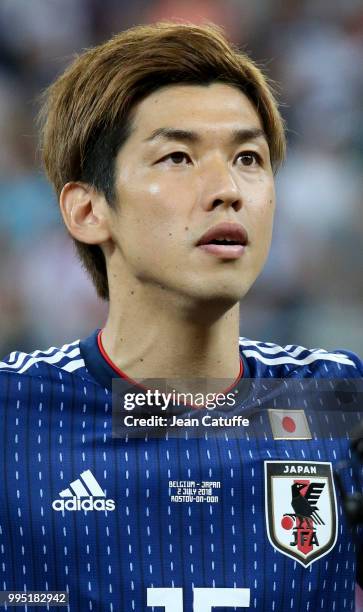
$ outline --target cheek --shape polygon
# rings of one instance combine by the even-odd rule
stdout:
[[[124,253],[133,258],[147,259],[159,265],[164,256],[165,252],[169,253],[171,259],[176,249],[176,245],[182,241],[180,234],[183,223],[182,203],[186,201],[181,195],[180,190],[175,191],[168,188],[160,181],[156,181],[145,183],[133,181],[133,190],[129,189],[119,190],[120,214],[117,225],[117,232],[120,245],[124,247]]]
[[[124,236],[132,234],[135,239],[135,233],[141,233],[143,241],[151,238],[150,234],[154,234],[155,230],[159,225],[161,221],[163,206],[165,199],[164,189],[159,182],[153,182],[147,183],[140,177],[135,177],[128,182],[122,181],[123,185],[118,191],[118,197],[120,212],[118,229]]]
[[[250,218],[251,226],[256,231],[259,236],[266,236],[267,239],[271,235],[275,208],[275,194],[273,189],[269,189],[268,191],[261,195],[261,197],[252,201],[250,207]]]
[[[180,208],[180,204],[182,198],[180,189],[176,189],[161,181],[155,181],[151,182],[141,183],[130,193],[124,195],[129,209],[133,209],[138,215],[142,214],[146,219],[146,217],[152,222],[157,220],[159,223],[161,219],[166,221],[172,218]]]
[[[154,258],[160,256],[172,259],[180,258],[180,254],[188,245],[188,239],[190,227],[190,213],[192,208],[191,203],[193,201],[190,193],[182,186],[178,187],[174,184],[173,186],[154,181],[147,186],[143,191],[144,195],[143,204],[140,211],[148,210],[139,214],[143,214],[145,229],[145,239],[147,243],[149,251],[152,251],[150,256]]]
[[[146,192],[148,196],[152,198],[155,197],[160,197],[160,196],[162,189],[159,183],[157,182],[152,182],[154,183],[150,183],[146,189]]]

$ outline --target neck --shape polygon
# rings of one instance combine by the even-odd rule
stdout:
[[[233,382],[239,374],[240,362],[238,345],[239,325],[239,303],[226,307],[209,301],[203,304],[181,307],[169,300],[161,288],[159,297],[148,295],[136,296],[129,293],[117,300],[112,299],[108,318],[102,334],[102,340],[105,351],[114,363],[131,378],[181,378],[224,379]]]

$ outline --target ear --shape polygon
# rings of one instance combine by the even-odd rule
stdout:
[[[108,205],[105,198],[89,185],[82,183],[74,182],[70,182],[65,184],[60,195],[60,207],[64,222],[72,237],[81,242],[89,244],[101,244],[109,240],[111,236],[108,228],[109,224]]]

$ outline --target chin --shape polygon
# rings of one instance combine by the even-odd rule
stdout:
[[[180,283],[170,282],[166,279],[162,283],[159,278],[157,285],[162,287],[166,290],[164,294],[165,299],[171,299],[175,307],[189,313],[193,313],[193,317],[197,316],[198,311],[203,315],[207,312],[220,316],[225,312],[237,304],[247,294],[254,281],[241,283],[241,275],[237,278],[231,279],[225,278],[221,281],[215,278],[203,279],[201,275],[197,277],[193,274],[193,278],[185,279]]]
[[[199,287],[196,293],[200,300],[216,302],[225,302],[233,304],[240,301],[248,292],[253,283],[240,285],[242,284],[239,282],[230,282],[232,283],[224,282],[226,283],[211,284],[210,286],[206,285],[203,287]]]
[[[190,308],[195,311],[200,310],[204,315],[208,312],[221,315],[226,311],[234,307],[247,293],[249,288],[248,289],[239,287],[233,288],[229,287],[219,288],[214,287],[209,288],[205,287],[203,291],[196,291],[189,295]]]

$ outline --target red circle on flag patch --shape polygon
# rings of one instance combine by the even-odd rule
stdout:
[[[284,416],[282,420],[282,425],[285,430],[291,433],[295,431],[296,430],[296,426],[295,422],[291,417],[287,416]]]
[[[281,520],[281,526],[286,530],[291,530],[293,526],[294,523],[292,518],[288,516],[284,516]]]

